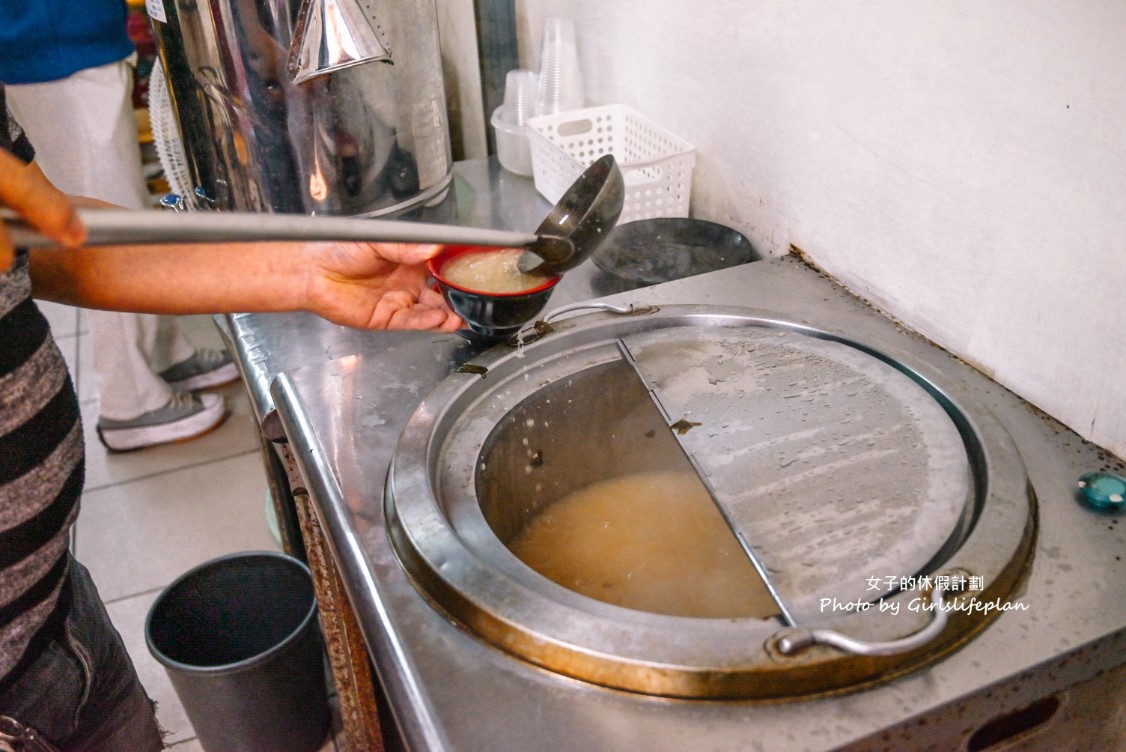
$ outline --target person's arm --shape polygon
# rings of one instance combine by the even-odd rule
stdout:
[[[425,261],[440,250],[440,246],[401,244],[334,243],[251,243],[89,247],[78,249],[35,249],[29,259],[35,297],[92,308],[168,314],[243,312],[310,311],[338,324],[367,329],[438,329],[452,332],[462,321],[449,311],[439,293],[428,288]]]
[[[68,247],[78,247],[85,238],[85,230],[72,205],[64,194],[47,181],[35,163],[25,163],[4,149],[0,149],[0,206],[7,206],[19,213],[33,226],[62,245]],[[14,256],[14,249],[4,228],[0,225],[0,273],[6,272],[11,266]]]
[[[463,322],[447,308],[440,295],[427,287],[426,260],[440,250],[438,246],[401,244],[313,243],[205,244],[142,246],[79,247],[86,234],[72,202],[46,179],[34,163],[27,164],[0,148],[0,205],[9,206],[63,247],[30,251],[29,263],[35,297],[92,308],[170,314],[309,310],[339,324],[368,329],[437,329],[451,332]],[[13,258],[10,241],[0,226],[0,271],[7,271]],[[83,204],[103,203],[77,199]]]

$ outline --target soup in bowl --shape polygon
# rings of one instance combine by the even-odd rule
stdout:
[[[561,277],[547,277],[523,273],[518,269],[517,260],[524,250],[517,248],[501,248],[477,246],[448,246],[442,253],[428,262],[429,270],[449,306],[466,322],[469,332],[480,337],[499,340],[508,337],[542,311]]]

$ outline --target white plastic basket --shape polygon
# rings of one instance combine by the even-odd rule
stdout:
[[[626,105],[606,105],[533,118],[527,121],[532,158],[535,187],[549,202],[556,203],[587,166],[606,153],[613,154],[623,175],[626,188],[625,202],[619,223],[658,217],[684,217],[688,215],[695,150],[692,145],[655,124]]]

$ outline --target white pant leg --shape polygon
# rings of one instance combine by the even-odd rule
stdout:
[[[171,387],[154,373],[144,355],[144,345],[155,338],[158,317],[154,316],[90,310],[88,314],[93,344],[93,368],[100,398],[100,416],[115,420],[130,420],[146,412],[160,408],[168,402],[172,393]]]
[[[149,201],[142,174],[135,119],[131,98],[133,71],[130,60],[122,61],[81,71],[63,79],[46,83],[5,86],[8,106],[36,148],[36,162],[49,179],[67,194],[96,198],[131,208],[148,207]],[[159,370],[190,357],[194,350],[171,318],[91,310],[89,318],[94,347],[94,369],[101,402],[101,416],[124,421],[165,405],[172,395],[169,386],[153,372],[154,363]]]
[[[156,316],[148,316],[157,324],[150,328],[148,338],[141,343],[141,349],[154,371],[158,373],[175,364],[185,361],[195,354],[196,349],[183,333],[174,317]]]
[[[157,373],[192,356],[196,350],[174,323],[173,319],[145,314],[131,314],[90,310],[88,314],[93,342],[93,364],[100,400],[100,416],[109,419],[126,421],[163,406],[171,399],[172,389]]]

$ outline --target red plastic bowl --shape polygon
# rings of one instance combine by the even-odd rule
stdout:
[[[470,253],[494,252],[501,249],[491,247],[458,245],[448,247],[439,255],[428,261],[428,267],[447,303],[466,323],[470,331],[474,334],[496,340],[504,339],[517,331],[542,311],[561,277],[545,278],[542,284],[528,290],[511,293],[493,293],[474,290],[450,282],[441,275],[441,268],[453,258]]]

